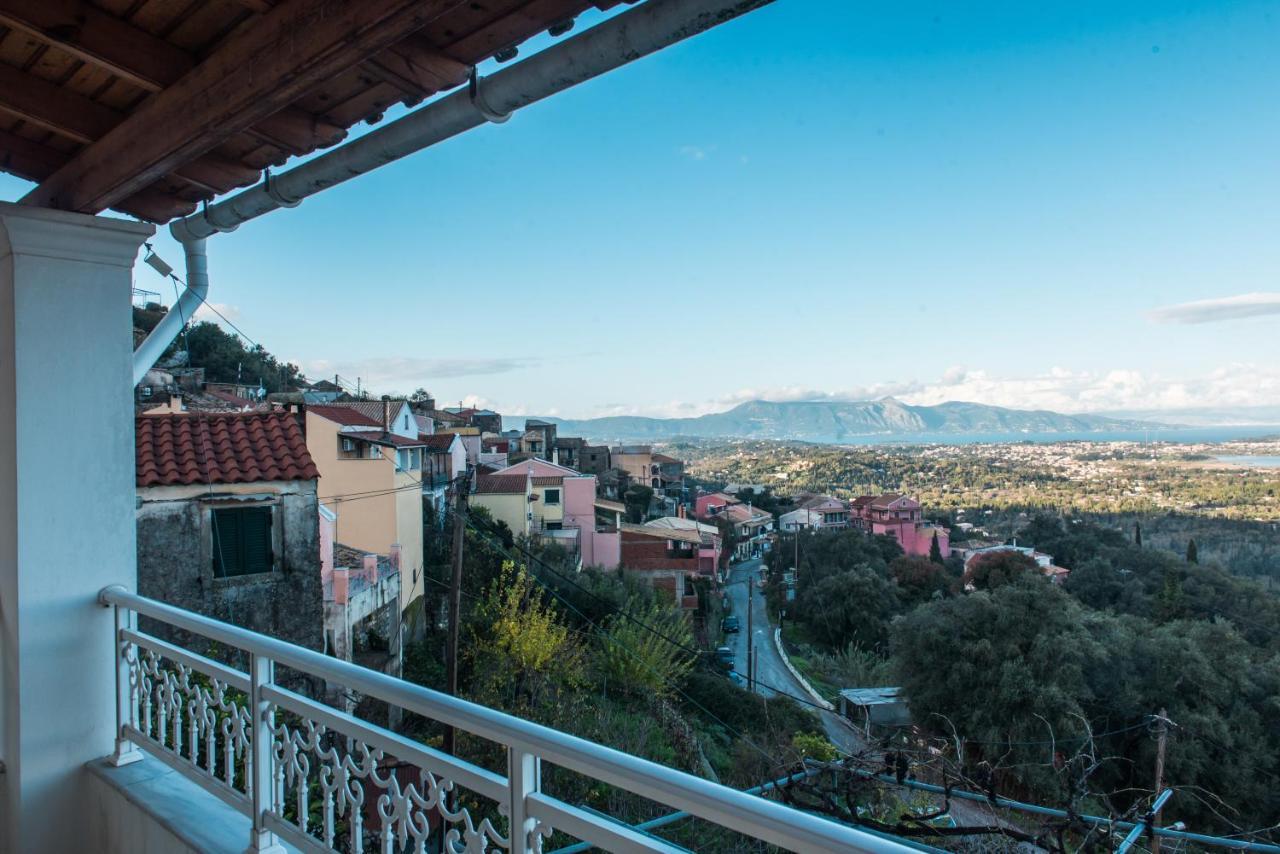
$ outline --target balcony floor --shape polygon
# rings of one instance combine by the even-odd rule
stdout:
[[[249,841],[250,824],[249,819],[173,769],[143,751],[143,760],[121,767],[114,767],[105,760],[97,760],[86,765],[90,805],[86,837],[93,842],[84,849],[114,854],[243,854]],[[285,844],[285,850],[292,854],[297,850]]]

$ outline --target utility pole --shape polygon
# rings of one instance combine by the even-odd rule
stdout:
[[[455,504],[453,523],[452,559],[448,623],[448,634],[446,650],[447,692],[452,696],[458,696],[458,670],[459,632],[464,544],[464,530],[466,507],[466,483],[462,476],[453,481]],[[454,727],[447,726],[444,733],[443,746],[446,753],[456,755],[456,736]]]
[[[1164,791],[1164,783],[1163,778],[1167,743],[1168,721],[1166,709],[1162,708],[1159,712],[1157,718],[1157,747],[1155,767],[1155,786],[1154,791],[1157,797]],[[1152,832],[1150,840],[1150,848],[1151,854],[1160,854],[1160,837]]]
[[[754,651],[753,628],[753,588],[752,583],[753,573],[748,572],[745,581],[747,588],[747,642],[746,646],[748,691],[754,692]]]

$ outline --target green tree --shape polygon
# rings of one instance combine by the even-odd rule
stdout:
[[[829,649],[841,649],[851,642],[872,650],[881,646],[887,641],[889,622],[900,606],[896,588],[883,574],[865,565],[821,578],[816,584],[806,585],[797,600],[799,615],[806,623],[814,638]]]
[[[916,556],[902,556],[889,563],[889,571],[898,585],[903,604],[909,607],[946,595],[951,588],[952,580],[944,566],[937,562]]]
[[[544,597],[534,578],[522,567],[506,561],[477,604],[470,623],[472,643],[468,645],[472,675],[472,690],[478,701],[514,712],[550,720],[560,719],[565,706],[557,701],[570,695],[584,683],[585,659],[581,644]]]
[[[1024,576],[1038,575],[1038,566],[1033,558],[1023,553],[1014,551],[996,551],[977,555],[970,560],[966,576],[966,581],[978,590],[992,590],[1013,582]]]
[[[1197,548],[1194,538],[1188,540],[1188,543],[1186,551],[1186,562],[1194,564],[1198,563],[1198,555]]]
[[[944,563],[937,532],[935,531],[932,537],[929,558],[932,562],[940,565]]]
[[[1142,546],[1142,535],[1141,524],[1135,521],[1134,526],[1134,545],[1140,549]]]
[[[628,521],[635,524],[643,523],[647,518],[649,509],[654,493],[653,488],[639,484],[632,484],[622,495]]]
[[[614,613],[604,624],[605,633],[600,642],[599,667],[609,687],[638,696],[670,699],[692,668],[696,658],[687,650],[693,649],[693,634],[687,616],[668,605],[632,599],[626,602],[621,613]]]

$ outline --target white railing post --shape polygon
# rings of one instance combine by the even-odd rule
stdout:
[[[125,725],[135,725],[137,718],[137,699],[131,665],[128,654],[129,646],[124,637],[124,630],[132,628],[135,620],[134,611],[118,606],[113,606],[114,622],[113,638],[115,659],[116,723],[115,748],[108,760],[113,765],[118,767],[139,761],[144,757],[137,746],[125,736]]]
[[[508,751],[508,771],[510,838],[510,854],[527,854],[531,849],[530,836],[537,822],[529,814],[526,796],[540,791],[540,758],[515,746],[509,746]]]
[[[246,854],[284,854],[285,850],[276,837],[266,826],[266,813],[274,807],[273,751],[274,723],[271,703],[263,697],[263,688],[274,682],[274,662],[270,658],[256,654],[250,654],[250,681],[251,743],[246,755],[246,783],[250,790],[252,805],[251,839]]]

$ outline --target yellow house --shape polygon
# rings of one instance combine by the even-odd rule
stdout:
[[[481,475],[477,479],[474,493],[470,499],[473,504],[487,509],[495,521],[504,522],[515,536],[527,536],[531,529],[533,517],[534,491],[531,477],[527,473],[502,475]]]
[[[405,420],[398,401],[391,407],[378,403],[358,406],[314,405],[306,409],[306,436],[308,449],[324,481],[319,490],[319,502],[337,515],[335,539],[339,543],[376,554],[399,554],[402,612],[424,593],[423,561],[422,466],[425,445],[417,436],[416,420]],[[383,407],[385,418],[374,419],[370,406]]]

